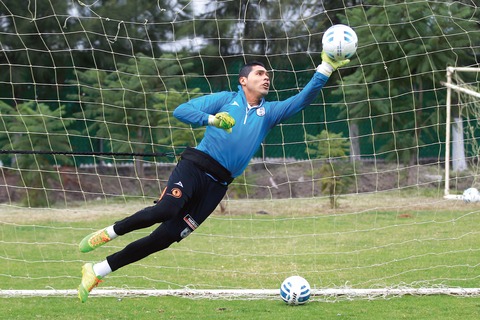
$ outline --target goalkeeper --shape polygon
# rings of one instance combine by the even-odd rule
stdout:
[[[108,274],[120,268],[144,258],[151,254],[169,247],[172,243],[180,241],[196,229],[215,209],[226,194],[228,186],[234,178],[242,174],[261,143],[272,128],[307,107],[315,98],[327,81],[333,71],[347,64],[350,60],[334,61],[322,52],[322,62],[317,68],[312,78],[301,92],[283,101],[267,101],[263,98],[268,94],[270,86],[270,77],[264,65],[258,62],[247,63],[239,72],[239,90],[235,92],[220,92],[193,99],[177,107],[174,112],[174,116],[183,122],[195,126],[207,126],[204,137],[196,148],[187,148],[182,154],[180,160],[170,176],[165,189],[156,204],[145,208],[126,218],[87,236],[79,243],[80,252],[89,252],[121,235],[159,223],[161,224],[149,235],[131,243],[121,250],[108,256],[101,262],[84,264],[82,268],[82,279],[78,289],[80,301],[85,302],[90,292]]]

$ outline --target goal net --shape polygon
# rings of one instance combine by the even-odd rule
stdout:
[[[360,44],[353,61],[333,75],[311,106],[271,131],[245,172],[230,185],[227,195],[208,220],[183,241],[113,273],[91,294],[96,296],[173,295],[216,298],[278,299],[280,283],[293,274],[308,279],[315,300],[385,297],[408,294],[480,295],[479,204],[444,199],[445,186],[453,194],[475,185],[478,162],[478,100],[448,100],[444,81],[446,67],[478,67],[480,50],[479,8],[475,1],[259,1],[27,1],[0,1],[0,241],[0,296],[75,296],[84,262],[99,261],[133,241],[150,233],[151,229],[140,230],[121,237],[92,253],[81,254],[77,245],[84,236],[154,203],[162,191],[180,153],[188,146],[197,146],[205,129],[183,125],[171,115],[176,106],[190,99],[219,91],[237,91],[239,67],[255,59],[264,63],[271,74],[271,90],[266,100],[283,100],[297,93],[308,83],[320,61],[322,33],[333,24],[342,23],[354,27]],[[462,117],[473,173],[445,175],[449,169],[446,103],[469,109],[470,118]],[[478,92],[478,73],[464,81]]]
[[[480,68],[466,67],[447,67],[447,82],[443,84],[447,87],[446,116],[446,128],[445,169],[445,190],[444,194],[447,199],[462,199],[462,196],[455,193],[450,193],[450,181],[451,179],[455,187],[458,181],[467,181],[473,188],[478,187],[479,157],[480,151],[478,142],[480,111],[480,94],[478,77],[480,73]],[[468,75],[471,73],[476,74],[472,79],[465,81],[459,74]]]

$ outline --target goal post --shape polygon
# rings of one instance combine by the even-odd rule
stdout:
[[[279,293],[279,289],[248,289],[226,290],[218,289],[204,290],[186,289],[169,290],[147,289],[102,289],[100,288],[91,292],[90,297],[113,297],[117,298],[128,297],[160,297],[169,296],[193,298],[226,299],[241,299],[245,300],[268,299],[278,299]],[[409,295],[416,296],[439,295],[462,296],[464,297],[480,295],[480,288],[389,288],[367,289],[311,289],[311,296],[318,299],[329,300],[350,300],[360,298],[366,298],[370,299],[399,297]],[[76,290],[57,290],[53,289],[35,290],[4,290],[0,289],[0,298],[25,297],[74,297],[78,294]]]
[[[444,197],[448,199],[462,199],[461,195],[450,194],[450,173],[451,161],[454,162],[454,169],[461,171],[467,169],[466,165],[463,136],[464,132],[463,127],[462,116],[461,114],[452,122],[452,91],[460,95],[464,95],[479,99],[480,99],[480,92],[475,91],[467,87],[456,84],[453,81],[453,75],[460,73],[480,73],[480,68],[466,67],[447,67],[446,77],[448,81],[441,83],[447,88],[446,101],[446,113],[445,158],[445,178]],[[451,154],[452,154],[451,147],[452,143],[455,143],[455,147],[459,149],[453,153],[457,156],[452,159]],[[452,142],[452,126],[457,138]]]

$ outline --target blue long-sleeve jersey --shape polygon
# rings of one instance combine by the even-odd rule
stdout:
[[[208,125],[208,115],[214,115],[220,112],[227,112],[234,118],[236,123],[230,134],[224,130],[211,126],[207,127],[204,137],[196,148],[211,156],[231,172],[233,178],[239,176],[245,169],[253,156],[268,133],[273,127],[302,110],[311,103],[326,83],[328,77],[316,71],[313,77],[301,92],[283,101],[267,101],[263,99],[259,106],[249,109],[244,92],[240,85],[238,92],[220,92],[196,98],[180,105],[175,109],[173,115],[182,122],[196,126],[203,126]]]

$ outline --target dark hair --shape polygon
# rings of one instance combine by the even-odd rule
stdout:
[[[262,63],[258,61],[254,61],[244,65],[241,69],[239,73],[239,78],[244,77],[248,77],[249,74],[252,70],[254,66],[260,66],[264,68],[265,68],[265,65]]]

